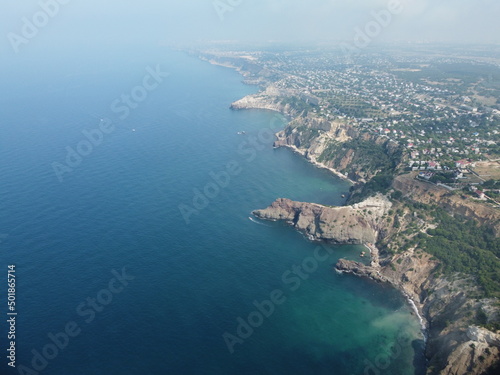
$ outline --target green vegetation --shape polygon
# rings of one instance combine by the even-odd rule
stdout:
[[[496,180],[491,179],[487,181],[482,185],[483,188],[488,189],[500,189],[500,181],[496,181]]]
[[[485,312],[480,308],[479,308],[476,314],[476,322],[483,327],[491,331],[495,332],[500,329],[500,322],[496,321],[490,322],[488,324],[488,318]]]
[[[449,184],[456,183],[453,172],[438,172],[432,177],[431,177],[430,181],[434,183],[438,183]]]
[[[283,105],[287,105],[288,104],[293,108],[299,112],[303,112],[303,115],[307,115],[309,111],[313,109],[315,107],[314,106],[298,97],[294,96],[292,97],[286,97],[281,100],[281,104]]]
[[[355,138],[343,143],[331,142],[318,159],[322,162],[332,160],[336,162],[340,161],[346,154],[350,150],[354,151],[353,160],[351,165],[357,165],[366,171],[375,172],[379,170],[388,170],[393,169],[399,163],[399,159],[390,155],[384,145],[379,145],[372,141],[364,140],[359,138]]]
[[[394,173],[401,160],[402,154],[400,149],[391,152],[386,144],[378,144],[372,141],[356,138],[343,143],[335,142],[330,143],[318,159],[321,162],[332,162],[334,167],[338,167],[343,159],[349,154],[350,161],[348,169],[339,171],[350,175],[355,173],[366,177],[369,181],[362,186],[360,190],[353,187],[353,195],[350,200],[350,203],[358,202],[368,196],[373,195],[378,192],[386,193],[392,184]]]
[[[300,133],[300,147],[306,147],[304,148],[310,147],[311,143],[312,139],[313,140],[319,136],[319,130],[308,127],[304,125],[301,125],[295,128],[291,128],[287,129],[287,136],[290,136],[293,129],[294,129]]]
[[[351,204],[362,201],[362,200],[379,192],[383,194],[387,192],[391,185],[393,180],[393,174],[380,174],[375,176],[365,184],[363,185],[361,190],[352,195],[350,202]]]
[[[495,237],[488,227],[478,225],[474,222],[454,218],[441,209],[435,209],[432,214],[439,226],[435,229],[428,229],[428,236],[419,233],[420,246],[443,263],[442,271],[446,274],[457,272],[474,276],[483,290],[486,297],[500,297],[500,261],[498,257],[500,253],[500,239]]]
[[[352,116],[360,118],[365,117],[378,117],[382,115],[380,109],[374,106],[365,100],[360,99],[359,97],[353,96],[336,95],[328,99],[331,106],[336,109],[340,112],[345,114],[349,116]]]
[[[442,87],[461,95],[465,95],[470,94],[470,87],[476,84],[475,88],[480,95],[498,98],[500,94],[500,70],[497,66],[490,64],[471,64],[464,62],[458,63],[437,63],[426,67],[416,64],[410,64],[400,63],[398,68],[410,68],[410,70],[393,71],[394,74],[403,79],[417,83],[433,82],[438,86]]]
[[[399,200],[401,199],[403,195],[401,191],[396,190],[391,194],[391,198],[395,200]]]
[[[351,178],[356,179],[360,177],[365,178],[368,182],[361,186],[353,186],[351,189],[352,195],[349,201],[350,204],[358,202],[369,196],[379,192],[384,194],[388,192],[403,156],[402,149],[387,142],[380,144],[370,139],[365,139],[361,136],[342,143],[336,142],[330,142],[318,159],[321,162],[329,162],[342,173],[346,174]],[[339,166],[345,163],[347,157],[349,160],[348,167],[343,169]]]

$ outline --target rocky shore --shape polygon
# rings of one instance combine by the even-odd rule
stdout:
[[[394,235],[395,230],[386,218],[393,205],[386,196],[380,194],[353,205],[340,207],[329,207],[311,203],[297,202],[286,199],[278,199],[265,209],[252,211],[256,217],[266,220],[282,220],[307,236],[312,240],[318,240],[339,244],[365,244],[371,251],[371,264],[367,265],[357,262],[340,259],[334,268],[339,272],[348,273],[382,283],[389,283],[404,294],[420,319],[427,338],[426,355],[429,362],[428,374],[444,374],[448,375],[469,374],[482,374],[500,359],[500,336],[483,328],[470,324],[470,315],[481,309],[495,309],[493,300],[478,300],[467,297],[471,290],[470,281],[458,275],[454,278],[448,279],[434,276],[438,262],[428,254],[415,248],[394,256],[381,256],[375,244]]]
[[[465,293],[459,289],[453,293],[454,288],[464,287],[464,279],[453,282],[440,278],[433,278],[432,273],[437,264],[427,257],[418,260],[406,258],[406,266],[393,269],[376,265],[366,266],[360,263],[342,259],[338,261],[335,267],[339,272],[350,273],[360,277],[365,277],[377,282],[389,283],[398,289],[406,296],[420,318],[427,340],[426,355],[429,361],[428,374],[444,374],[448,375],[469,374],[482,374],[498,362],[500,355],[500,336],[486,329],[473,325],[466,325],[466,316],[479,307],[482,302],[485,306],[490,301],[474,302],[466,297]],[[436,285],[434,296],[426,293],[430,285]],[[410,269],[417,270],[410,273]]]
[[[384,224],[378,218],[386,214],[392,206],[391,202],[384,196],[378,195],[356,205],[339,207],[328,207],[310,203],[295,202],[288,199],[279,199],[266,209],[253,211],[254,215],[261,219],[270,220],[283,220],[312,239],[321,240],[343,244],[356,244],[375,243],[377,239],[386,229]]]
[[[356,262],[340,259],[336,266],[336,270],[392,285],[404,294],[420,318],[427,337],[426,354],[428,361],[427,374],[459,375],[464,374],[480,375],[496,373],[489,371],[500,362],[500,336],[486,329],[474,325],[473,321],[478,311],[487,312],[488,320],[498,319],[498,301],[476,298],[477,287],[473,282],[462,275],[445,278],[436,272],[439,262],[417,246],[396,255],[380,254],[377,245],[400,238],[403,231],[418,221],[410,212],[396,219],[392,211],[396,209],[386,196],[380,194],[356,204],[342,207],[328,207],[317,204],[278,199],[269,208],[253,211],[254,216],[267,220],[283,220],[312,240],[325,241],[340,244],[365,244],[370,250],[372,262],[369,266]],[[280,112],[291,119],[285,129],[277,133],[276,147],[286,147],[302,155],[312,163],[360,186],[369,181],[380,172],[380,162],[403,163],[401,151],[396,144],[378,135],[360,132],[356,123],[346,119],[323,119],[296,110],[283,99],[303,95],[299,92],[282,92],[265,79],[266,75],[243,68],[242,64],[223,64],[238,70],[247,80],[251,79],[259,83],[264,90],[236,101],[230,107],[235,110],[258,109]],[[391,187],[413,200],[424,203],[442,203],[444,208],[452,214],[461,214],[493,227],[498,236],[500,233],[500,222],[498,213],[477,205],[465,206],[459,197],[442,190],[437,194],[429,184],[419,183],[410,176],[398,176]],[[221,65],[220,61],[210,61]],[[420,230],[425,231],[425,223]]]
[[[307,153],[293,145],[282,144],[278,141],[274,142],[274,147],[278,148],[279,147],[283,147],[291,149],[292,151],[301,155],[305,157],[310,163],[319,168],[328,170],[329,171],[336,176],[340,178],[348,181],[352,184],[357,183],[349,178],[349,177],[333,168],[330,167],[323,163],[318,161],[316,157]]]

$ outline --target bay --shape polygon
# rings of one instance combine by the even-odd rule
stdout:
[[[285,125],[285,119],[276,113],[261,111],[230,111],[230,103],[258,89],[241,83],[241,76],[230,69],[213,66],[183,54],[161,49],[138,51],[103,52],[103,56],[69,58],[57,66],[41,62],[36,71],[27,63],[16,68],[18,73],[6,78],[4,89],[10,93],[0,99],[3,111],[0,144],[1,232],[6,235],[1,244],[0,265],[16,264],[18,279],[18,362],[32,367],[33,350],[40,353],[52,342],[48,334],[62,332],[70,321],[77,325],[78,331],[40,373],[58,374],[361,374],[376,370],[386,374],[414,374],[421,370],[422,339],[418,322],[398,291],[347,275],[337,275],[331,268],[340,256],[358,260],[359,246],[332,247],[328,259],[322,261],[297,285],[286,281],[283,276],[312,257],[317,246],[283,224],[250,220],[252,210],[265,207],[278,197],[340,206],[350,185],[325,171],[314,167],[287,149],[272,149],[272,133]],[[113,123],[113,130],[59,180],[54,170],[54,163],[66,164],[68,147],[74,150],[87,139],[83,132],[99,128],[104,119]],[[275,291],[280,291],[282,303],[247,332],[249,336],[228,347],[223,334],[238,336],[237,328]],[[131,95],[149,73],[159,69],[167,75],[123,118],[111,108],[114,102],[124,106],[123,95]],[[131,280],[109,284],[124,272]],[[179,207],[190,207],[197,212],[185,216]]]

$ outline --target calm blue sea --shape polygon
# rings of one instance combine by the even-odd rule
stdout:
[[[230,69],[209,65],[185,54],[160,48],[133,51],[103,50],[92,57],[75,54],[44,59],[26,59],[2,74],[3,86],[0,101],[0,312],[2,319],[0,373],[64,375],[173,374],[415,374],[423,353],[419,323],[401,296],[395,290],[331,270],[339,257],[359,259],[360,247],[346,246],[321,249],[321,260],[314,259],[316,245],[283,224],[251,221],[251,210],[265,207],[279,197],[332,205],[344,204],[341,195],[350,189],[347,183],[313,166],[287,149],[273,149],[271,134],[286,124],[281,115],[260,111],[230,111],[230,103],[258,89],[241,83],[242,77]],[[7,265],[16,265],[16,371],[7,367]],[[86,153],[58,178],[52,166],[66,164],[68,148]],[[89,149],[84,133],[104,125],[113,127]],[[127,117],[110,109],[127,103],[122,95],[130,96]],[[276,303],[267,303],[266,317],[255,306],[274,297]],[[302,263],[307,269],[302,278],[291,274]],[[150,70],[167,71],[154,81]]]

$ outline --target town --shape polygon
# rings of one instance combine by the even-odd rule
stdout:
[[[499,207],[500,195],[500,104],[497,100],[500,96],[500,61],[491,61],[485,51],[477,51],[474,56],[462,56],[450,47],[449,51],[422,54],[403,49],[390,49],[379,52],[372,51],[356,56],[354,61],[337,50],[299,50],[295,52],[229,51],[213,50],[201,52],[202,58],[226,66],[237,67],[245,75],[247,83],[274,90],[282,99],[281,104],[287,104],[305,116],[321,119],[342,121],[365,131],[388,139],[404,148],[405,172],[415,172],[416,178],[444,186],[451,191],[460,191],[466,198],[482,200]]]

